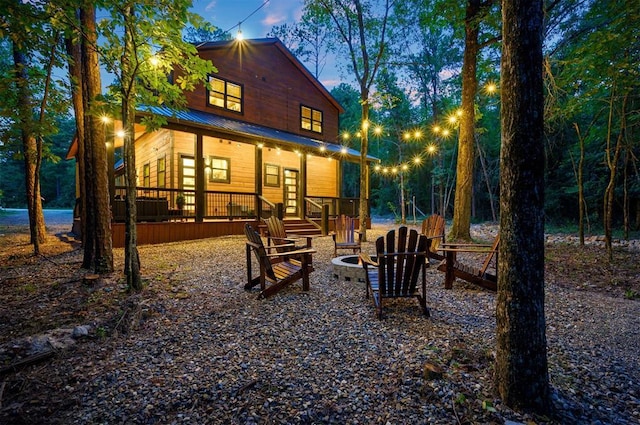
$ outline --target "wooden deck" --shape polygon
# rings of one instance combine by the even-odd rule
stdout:
[[[137,224],[138,245],[155,244],[207,238],[231,235],[242,235],[244,231],[244,224],[248,223],[256,227],[258,223],[254,220],[221,220],[215,221],[196,222],[192,221],[178,222],[141,222]],[[119,248],[124,247],[124,233],[125,227],[124,223],[112,223],[112,232],[113,248]]]
[[[138,237],[138,245],[156,244],[223,236],[244,234],[244,224],[248,223],[256,229],[263,227],[263,223],[254,219],[236,219],[234,220],[213,220],[201,222],[190,221],[138,222],[136,226]],[[125,223],[112,222],[112,239],[114,248],[124,248],[124,237]],[[76,218],[73,225],[73,231],[76,235],[80,236],[80,222]],[[329,230],[334,230],[334,219],[329,219]],[[368,219],[367,228],[371,228],[371,223]]]

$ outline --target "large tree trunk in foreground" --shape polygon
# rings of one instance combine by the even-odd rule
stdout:
[[[85,144],[88,154],[87,161],[91,163],[91,169],[92,173],[89,179],[85,181],[87,188],[89,185],[92,198],[90,203],[92,208],[88,210],[87,216],[91,215],[91,221],[94,233],[90,238],[92,244],[93,266],[97,273],[108,273],[113,271],[113,262],[109,189],[105,125],[100,121],[98,99],[101,94],[100,67],[96,50],[97,40],[97,35],[94,6],[88,5],[80,13],[81,23],[84,33],[82,44],[83,96],[85,110],[90,112],[84,114],[85,138]]]
[[[550,394],[547,361],[544,304],[544,141],[542,45],[543,0],[504,0],[502,5],[503,21],[503,47],[501,77],[501,115],[502,137],[501,164],[501,209],[498,275],[496,387],[505,404],[513,408],[529,410],[544,414],[550,410]]]
[[[470,240],[471,208],[475,154],[474,150],[475,138],[475,111],[474,104],[477,87],[477,57],[480,49],[478,41],[480,19],[483,9],[483,2],[476,0],[469,0],[467,4],[465,23],[465,46],[462,71],[463,86],[462,91],[462,115],[459,119],[459,130],[458,153],[456,171],[456,188],[454,201],[453,220],[449,235],[449,239]]]

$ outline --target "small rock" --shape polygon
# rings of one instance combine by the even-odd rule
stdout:
[[[72,335],[73,338],[79,339],[79,338],[88,336],[89,331],[89,327],[85,325],[80,325],[82,326],[77,326],[73,328]]]

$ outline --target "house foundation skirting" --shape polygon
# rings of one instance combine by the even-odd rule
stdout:
[[[231,235],[242,235],[244,231],[244,223],[249,222],[252,226],[257,227],[258,222],[254,220],[220,220],[222,221],[191,222],[145,222],[137,223],[137,239],[138,245],[155,244],[207,238]],[[125,223],[112,223],[112,232],[113,248],[120,248],[124,247],[124,237]]]

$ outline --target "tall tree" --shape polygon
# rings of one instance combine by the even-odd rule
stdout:
[[[61,6],[60,12],[65,18],[67,33],[65,43],[69,60],[69,75],[76,121],[76,141],[78,148],[77,162],[80,193],[83,252],[82,268],[91,269],[100,274],[112,272],[114,268],[113,259],[108,173],[105,124],[102,120],[105,115],[105,105],[102,99],[102,89],[97,48],[97,33],[94,3],[87,2],[77,9],[70,6]]]
[[[11,75],[2,79],[2,91],[5,95],[1,114],[19,131],[22,144],[19,150],[24,160],[25,185],[26,199],[29,217],[31,242],[34,247],[34,253],[39,254],[41,244],[45,241],[46,231],[43,213],[40,183],[40,173],[46,137],[55,132],[51,110],[59,110],[61,103],[56,95],[58,88],[53,79],[53,70],[59,63],[60,57],[57,50],[58,33],[51,25],[48,10],[41,4],[29,2],[11,1],[0,4],[0,38],[10,39],[13,62]]]
[[[104,4],[110,14],[110,18],[101,22],[101,32],[105,40],[102,51],[107,70],[114,74],[115,80],[112,88],[120,103],[124,135],[123,161],[126,188],[125,255],[124,270],[128,287],[134,290],[142,290],[140,262],[137,246],[136,209],[136,194],[135,133],[134,128],[137,105],[166,105],[172,107],[183,107],[185,102],[182,91],[194,89],[196,84],[205,81],[208,74],[215,71],[211,63],[200,58],[194,45],[183,40],[181,31],[188,23],[198,28],[203,20],[189,11],[192,4],[190,0],[156,0],[152,1],[110,0]],[[144,121],[149,129],[154,129],[164,121],[159,117],[152,117]],[[160,76],[175,72],[172,82]]]
[[[359,86],[362,112],[360,147],[360,182],[359,207],[360,233],[365,241],[368,215],[369,170],[367,161],[368,151],[369,123],[370,91],[381,63],[386,48],[387,26],[393,0],[364,1],[358,0],[305,0],[305,10],[317,8],[330,16],[332,25],[339,40],[338,49],[348,58],[349,67]]]
[[[550,410],[550,393],[547,360],[544,303],[544,115],[542,38],[543,20],[543,0],[502,0],[503,44],[501,75],[501,124],[502,132],[500,204],[501,208],[497,306],[496,310],[497,328],[496,386],[501,397],[509,407],[531,410],[544,414]]]
[[[465,19],[465,46],[462,69],[462,91],[461,114],[459,118],[459,130],[458,151],[456,175],[456,186],[454,202],[453,220],[449,235],[453,239],[470,240],[471,208],[475,155],[475,143],[476,131],[475,100],[477,92],[477,67],[478,57],[482,44],[479,39],[481,23],[492,7],[494,0],[468,0]]]
[[[90,164],[85,169],[85,179],[91,199],[91,208],[86,216],[90,223],[92,230],[90,238],[85,239],[85,262],[90,261],[97,273],[107,273],[113,271],[113,257],[112,248],[108,169],[105,126],[101,119],[100,112],[104,113],[104,106],[100,100],[102,92],[99,59],[97,49],[97,33],[95,7],[90,1],[80,10],[80,22],[83,33],[81,40],[81,60],[84,119],[83,123],[86,149],[85,164]],[[87,257],[87,247],[90,251]]]

